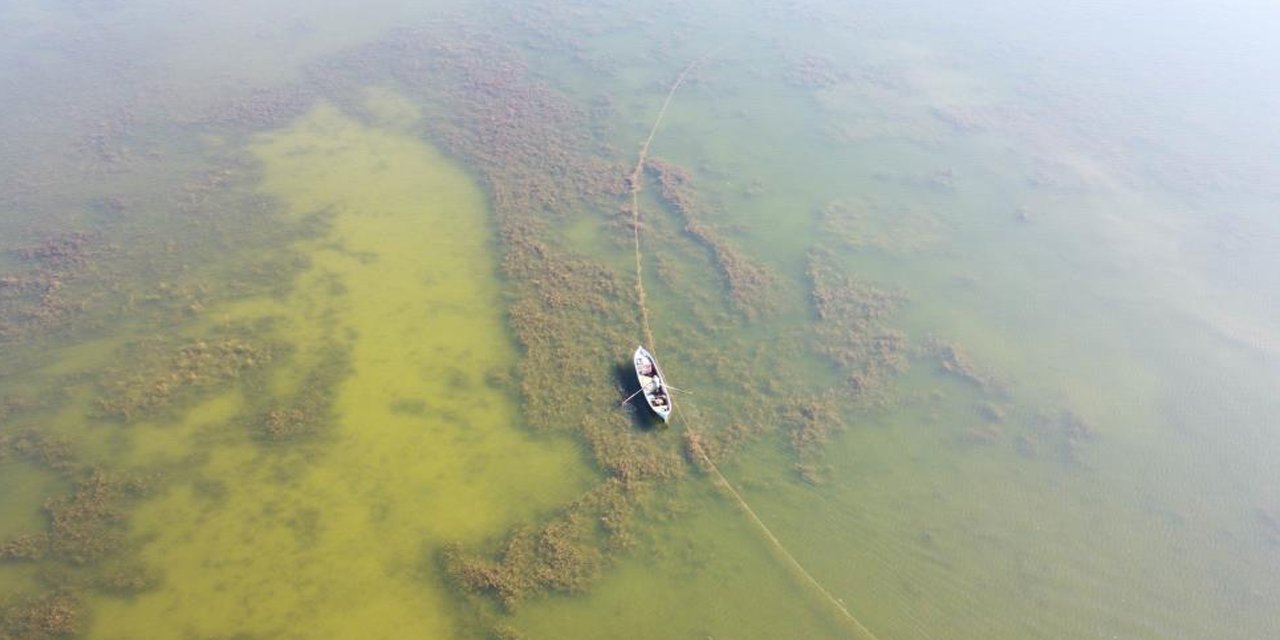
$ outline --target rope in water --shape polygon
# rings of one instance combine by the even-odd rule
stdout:
[[[850,629],[854,637],[866,640],[876,640],[876,636],[868,629],[796,559],[736,490],[698,444],[699,440],[691,422],[685,418],[686,427],[691,435],[691,453],[697,456],[711,473],[717,486],[733,499],[767,540],[772,548],[804,583],[812,588],[841,614],[840,618]],[[635,289],[644,337],[650,351],[656,353],[657,349],[651,326],[643,282],[642,253],[640,239],[639,195],[643,187],[643,176],[649,150],[668,108],[676,93],[692,71],[714,54],[713,50],[690,63],[679,73],[668,92],[647,137],[639,150],[637,163],[629,178],[635,260]]]
[[[637,162],[629,178],[635,259],[636,281],[635,289],[639,308],[641,313],[641,323],[646,343],[651,351],[656,352],[656,342],[651,330],[645,292],[643,285],[642,256],[640,241],[640,227],[638,197],[643,187],[643,174],[651,144],[674,96],[690,72],[711,54],[709,53],[693,61],[682,70],[668,91],[647,137],[639,149]]]

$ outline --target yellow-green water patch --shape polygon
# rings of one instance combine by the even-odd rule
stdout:
[[[310,266],[288,299],[238,303],[221,314],[276,317],[277,339],[291,343],[289,381],[304,380],[326,351],[336,347],[348,355],[350,372],[332,392],[334,422],[314,438],[265,444],[252,436],[261,415],[250,410],[227,423],[245,436],[221,440],[197,457],[196,480],[178,485],[139,508],[132,521],[145,561],[164,575],[162,587],[128,600],[100,600],[91,635],[98,638],[215,636],[400,638],[405,636],[448,637],[458,630],[446,588],[436,573],[435,550],[451,540],[474,544],[572,499],[588,484],[588,472],[571,443],[537,439],[520,429],[517,407],[501,385],[517,356],[503,323],[483,196],[461,171],[434,149],[401,132],[413,119],[389,93],[371,93],[369,114],[390,116],[384,126],[365,126],[331,106],[320,106],[289,129],[260,137],[252,147],[264,170],[263,190],[299,217],[324,212],[329,232],[305,247]],[[237,403],[232,399],[207,402],[184,421],[194,434],[208,433]],[[158,456],[176,455],[172,445],[152,448]],[[192,454],[206,440],[193,434]]]

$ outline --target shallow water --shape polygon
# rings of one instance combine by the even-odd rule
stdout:
[[[1261,638],[1280,628],[1280,468],[1274,459],[1280,353],[1276,160],[1277,50],[1255,30],[1280,18],[1269,5],[1244,3],[1218,13],[1176,5],[1144,21],[1145,2],[1097,8],[907,4],[892,8],[813,2],[687,7],[591,2],[502,7],[463,3],[240,7],[126,3],[14,3],[0,10],[0,139],[0,545],[1,637],[641,637],[850,637],[856,629],[826,593],[878,638]],[[646,293],[659,357],[684,394],[669,430],[617,405],[632,383],[616,372],[640,338],[624,180],[676,74],[701,58],[659,126],[639,203]],[[770,530],[763,532],[690,453],[688,437],[704,438],[720,469]],[[533,534],[531,552],[503,545]],[[789,553],[820,587],[790,569]]]

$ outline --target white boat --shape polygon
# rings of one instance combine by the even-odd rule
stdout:
[[[633,359],[637,377],[642,392],[648,405],[664,422],[668,421],[673,408],[672,398],[655,358],[642,346],[638,346]]]

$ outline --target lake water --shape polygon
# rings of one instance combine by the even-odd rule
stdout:
[[[996,3],[769,1],[743,3],[491,2],[359,3],[17,2],[0,5],[0,639],[16,638],[951,638],[1268,638],[1280,631],[1280,327],[1280,84],[1280,8],[1242,0],[1220,8],[1130,0],[1100,8]],[[645,342],[680,391],[670,426],[623,399],[636,390],[630,353]]]

